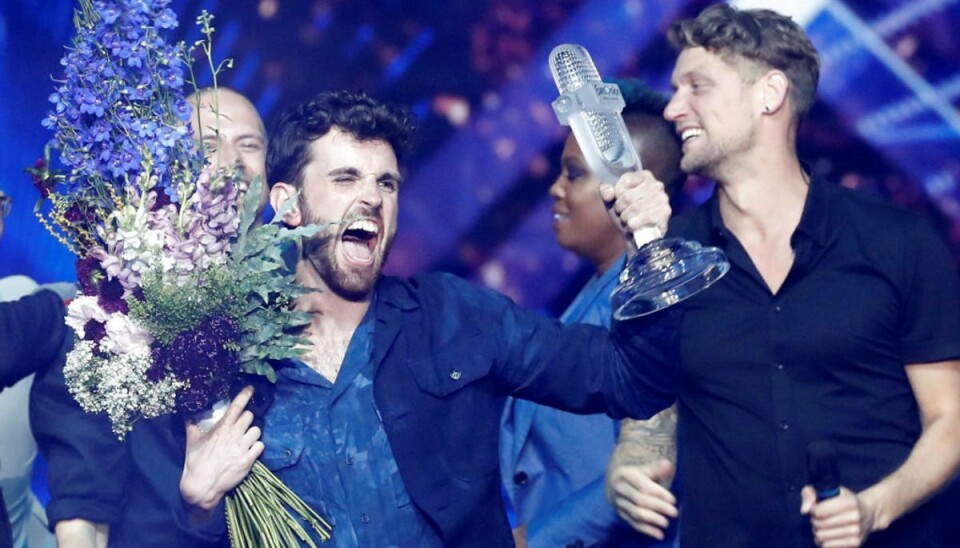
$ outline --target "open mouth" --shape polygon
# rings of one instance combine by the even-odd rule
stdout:
[[[365,265],[373,263],[375,250],[379,239],[380,228],[378,224],[368,219],[360,219],[350,223],[343,232],[341,239],[346,257],[352,262]]]
[[[700,136],[704,133],[702,129],[698,128],[689,128],[684,130],[680,132],[681,141],[685,144],[690,141]]]

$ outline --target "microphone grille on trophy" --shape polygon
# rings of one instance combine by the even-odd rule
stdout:
[[[616,161],[622,153],[622,141],[619,130],[617,115],[609,113],[601,112],[585,111],[584,115],[597,146],[606,161],[611,162]]]
[[[574,44],[562,44],[555,47],[551,52],[549,60],[549,65],[559,92],[563,93],[575,91],[588,82],[597,82],[601,81],[599,73],[587,50],[582,46]]]

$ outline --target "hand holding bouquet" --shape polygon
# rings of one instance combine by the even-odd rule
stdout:
[[[283,245],[322,229],[316,226],[288,230],[275,223],[257,226],[263,180],[247,181],[240,170],[213,171],[208,167],[187,126],[192,108],[183,95],[183,65],[188,64],[193,48],[167,45],[160,32],[177,26],[167,0],[81,0],[75,19],[77,34],[63,61],[66,76],[51,98],[54,108],[43,124],[56,132],[52,143],[68,171],[64,174],[50,173],[49,158],[30,169],[41,195],[37,213],[44,225],[77,256],[78,282],[84,294],[70,303],[67,322],[78,335],[63,372],[69,389],[86,412],[107,414],[121,441],[139,420],[174,412],[197,413],[228,397],[229,386],[241,371],[276,378],[269,361],[301,355],[304,343],[295,333],[309,318],[290,309],[291,301],[308,290],[296,285],[281,256]],[[227,498],[228,518],[233,545],[286,542],[297,537],[312,545],[300,524],[284,510],[289,507],[326,539],[329,526],[258,462],[249,477]],[[198,18],[207,39],[198,43],[210,59],[211,16],[205,13]]]

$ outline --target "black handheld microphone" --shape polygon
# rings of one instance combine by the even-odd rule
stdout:
[[[837,496],[840,491],[840,485],[835,451],[830,443],[824,440],[818,440],[809,444],[807,448],[807,461],[808,483],[814,487],[818,502]]]

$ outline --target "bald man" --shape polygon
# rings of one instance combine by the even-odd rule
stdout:
[[[207,162],[215,169],[238,168],[243,174],[243,178],[248,184],[259,175],[262,190],[261,213],[266,204],[269,191],[265,176],[266,146],[266,134],[263,123],[253,104],[244,96],[228,88],[220,88],[216,94],[212,88],[204,88],[187,97],[187,102],[193,106],[191,121],[194,136],[201,144]]]
[[[149,546],[190,547],[213,546],[223,535],[223,530],[184,530],[189,517],[180,496],[179,483],[184,461],[185,432],[182,418],[169,415],[139,422],[122,444],[116,439],[105,416],[85,414],[68,392],[64,382],[61,361],[37,382],[31,395],[31,423],[40,448],[49,463],[50,500],[46,511],[61,547]],[[205,158],[212,169],[238,167],[248,183],[258,176],[263,182],[261,211],[266,202],[267,188],[265,178],[266,137],[263,124],[253,105],[233,89],[201,90],[187,98],[194,109],[191,126],[194,136],[203,147]]]

